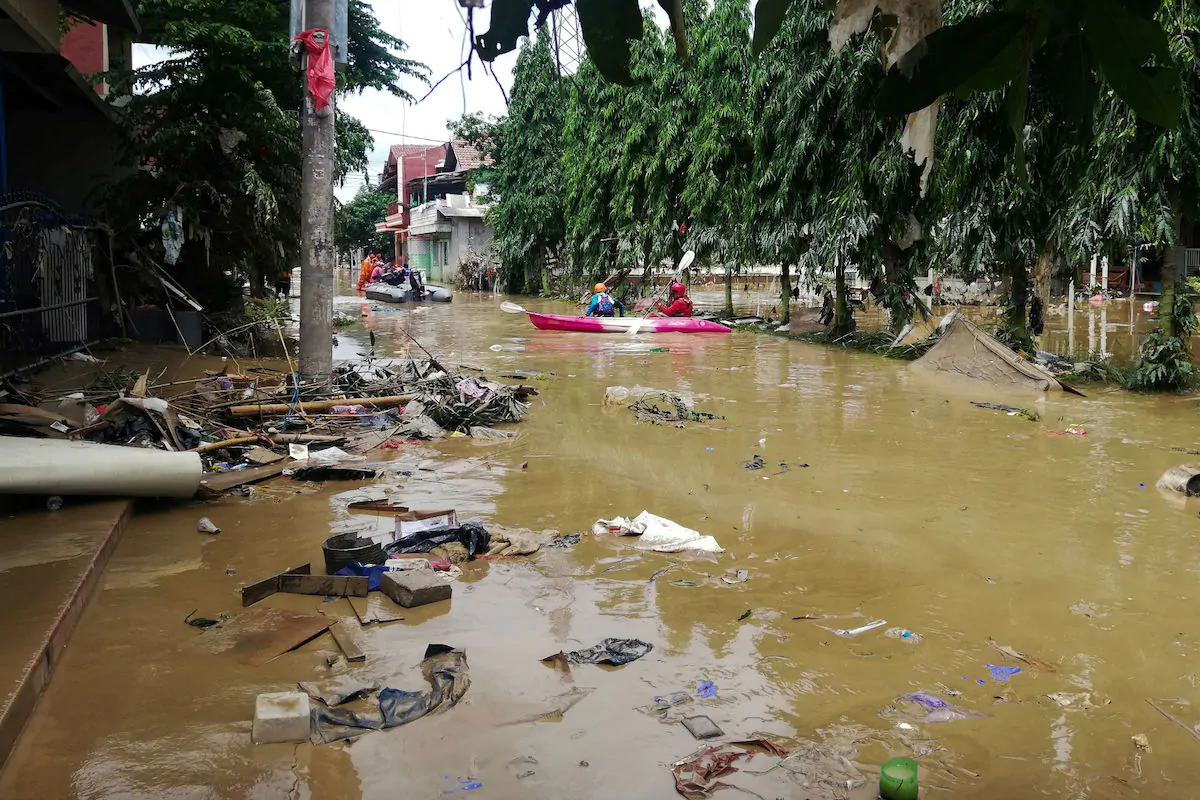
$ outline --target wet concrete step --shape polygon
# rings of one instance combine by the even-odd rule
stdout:
[[[72,501],[60,511],[8,509],[0,516],[0,641],[5,645],[0,648],[0,767],[6,761],[51,677],[88,600],[99,584],[101,572],[117,545],[133,507],[131,500]]]

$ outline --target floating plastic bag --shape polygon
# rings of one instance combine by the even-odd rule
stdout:
[[[898,697],[892,704],[880,710],[879,716],[886,719],[914,723],[936,723],[969,719],[987,718],[987,714],[954,705],[935,695],[924,692],[913,692]]]

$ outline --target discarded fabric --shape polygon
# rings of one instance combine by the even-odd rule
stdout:
[[[383,548],[388,554],[427,553],[442,545],[449,543],[460,543],[467,551],[468,560],[472,560],[478,555],[487,553],[490,537],[489,533],[481,524],[470,522],[454,527],[443,527],[414,533],[399,539]]]
[[[653,650],[652,644],[636,639],[627,639],[607,638],[590,648],[568,652],[563,652],[541,659],[545,663],[561,660],[574,664],[606,664],[614,666],[620,666],[639,659]]]
[[[632,520],[622,517],[618,517],[611,520],[598,520],[593,527],[593,533],[602,535],[608,533],[625,536],[641,536],[636,548],[666,553],[674,553],[687,551],[719,553],[724,551],[713,536],[703,536],[698,532],[665,518],[644,511]]]
[[[431,687],[427,691],[411,692],[387,688],[380,691],[378,699],[379,714],[359,714],[345,708],[316,708],[311,711],[312,739],[314,744],[328,743],[361,735],[370,730],[386,729],[409,723],[433,712],[456,705],[470,686],[469,672],[465,652],[445,645],[435,644],[428,646],[421,667],[422,674]]]
[[[772,767],[767,767],[768,759],[763,759],[763,768],[754,770],[759,773],[778,765],[780,759],[787,759],[788,751],[767,739],[750,740],[706,748],[671,767],[675,781],[676,791],[687,800],[703,800],[719,789],[734,787],[720,780],[739,771],[733,763],[743,760],[749,762],[756,759],[761,754],[776,762]]]

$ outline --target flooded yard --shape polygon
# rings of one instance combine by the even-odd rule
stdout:
[[[1016,395],[911,369],[904,363],[765,336],[611,336],[535,331],[524,316],[502,314],[497,296],[461,293],[450,306],[379,308],[345,295],[336,308],[362,321],[339,333],[338,358],[356,358],[374,331],[379,355],[420,357],[414,338],[448,364],[545,374],[516,440],[484,447],[467,438],[396,451],[410,476],[393,475],[377,486],[412,508],[458,508],[459,518],[584,535],[572,550],[466,565],[451,602],[406,611],[404,622],[363,629],[364,664],[328,666],[336,649],[327,636],[256,668],[204,650],[202,632],[182,623],[193,608],[206,618],[240,611],[238,588],[306,561],[321,565],[321,543],[346,516],[348,483],[267,482],[250,499],[139,508],[34,718],[0,778],[0,796],[10,798],[434,798],[463,791],[494,798],[676,798],[670,767],[702,746],[685,729],[636,710],[682,691],[730,737],[816,743],[821,752],[850,753],[866,781],[861,787],[819,770],[758,776],[758,797],[874,797],[880,763],[902,754],[920,762],[923,797],[1184,797],[1195,778],[1200,694],[1195,606],[1200,575],[1199,506],[1161,495],[1154,481],[1195,448],[1196,399],[1096,389],[1089,397]],[[460,705],[347,745],[252,745],[249,727],[256,694],[351,671],[404,690],[422,687],[417,665],[432,642],[466,650],[472,684]],[[594,521],[645,510],[715,537],[725,551],[711,559],[637,551],[621,538],[592,535]],[[694,394],[698,408],[722,418],[680,427],[639,423],[626,407],[604,405],[605,388],[613,385],[656,387]],[[620,668],[579,665],[564,673],[538,662],[552,653],[591,646],[608,636],[652,642],[653,652]],[[890,705],[917,691],[978,714],[938,723],[899,717]],[[349,616],[345,601],[277,594],[264,604]],[[973,401],[1029,407],[1038,421],[972,406]],[[564,304],[521,300],[528,309],[572,313]],[[215,538],[194,531],[200,515],[222,527]],[[849,637],[837,633],[875,620],[887,624]],[[557,704],[575,688],[587,692],[565,712]],[[1147,704],[1147,697],[1182,723],[1184,730]]]

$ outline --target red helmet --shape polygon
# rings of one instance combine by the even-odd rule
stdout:
[[[686,288],[683,283],[677,281],[670,283],[669,290],[670,295],[682,295],[686,293]]]

